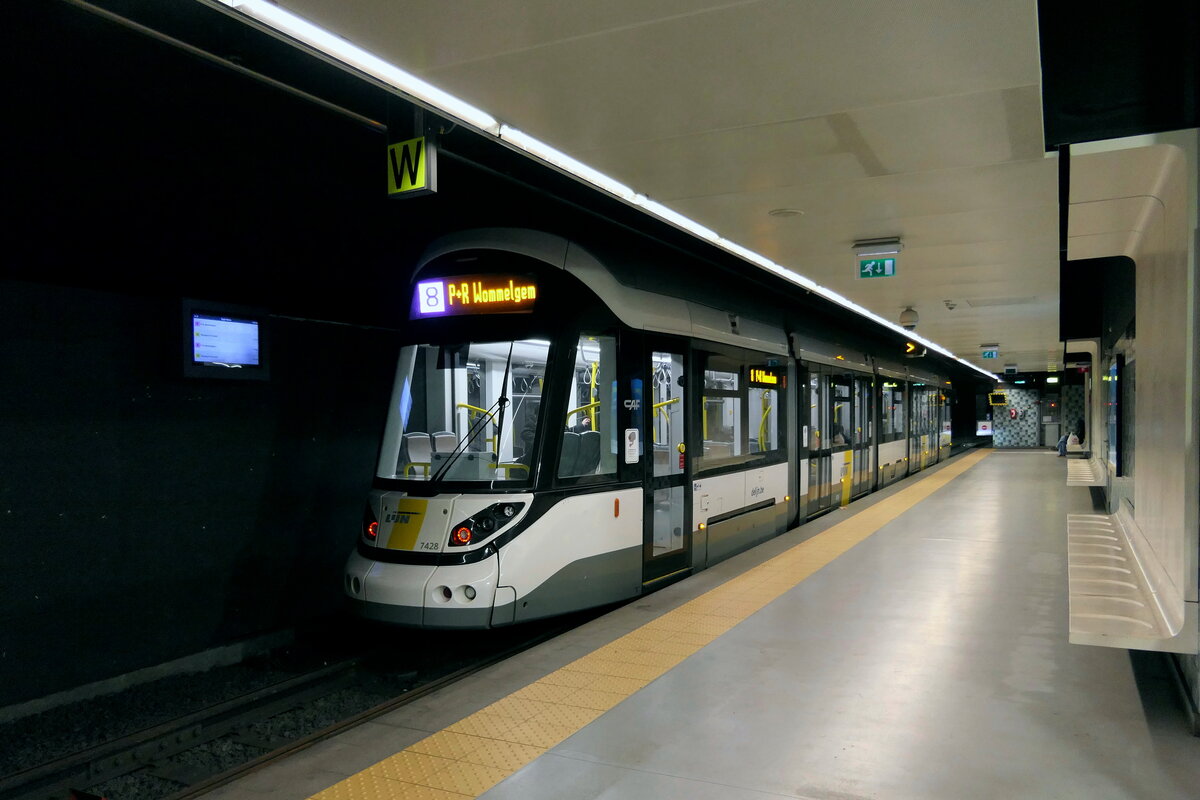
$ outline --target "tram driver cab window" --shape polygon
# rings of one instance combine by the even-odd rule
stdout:
[[[617,423],[614,386],[616,379],[616,341],[614,336],[585,333],[580,336],[575,352],[574,362],[565,389],[567,397],[557,473],[561,479],[591,476],[614,476],[617,471]]]
[[[379,478],[425,481],[450,481],[484,483],[503,481],[528,483],[531,473],[530,460],[541,413],[541,391],[548,361],[549,342],[535,339],[409,345],[402,347],[377,472]]]

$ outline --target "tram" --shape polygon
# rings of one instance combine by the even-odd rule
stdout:
[[[375,476],[358,542],[345,567],[345,591],[360,615],[408,627],[487,629],[633,598],[703,568],[949,456],[949,382],[862,354],[858,360],[835,351],[834,340],[786,329],[785,297],[756,319],[689,299],[631,287],[585,247],[553,234],[513,229],[465,231],[432,244],[414,270],[408,307],[410,343],[402,345]]]

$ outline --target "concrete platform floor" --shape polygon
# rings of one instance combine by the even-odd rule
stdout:
[[[593,798],[806,798],[828,800],[882,798],[1200,798],[1200,739],[1191,735],[1160,655],[1068,644],[1065,514],[1092,509],[1089,490],[1065,487],[1065,462],[1052,452],[997,451],[912,506],[890,508],[910,489],[959,464],[958,458],[811,523],[689,579],[629,605],[555,640],[214,793],[214,798],[395,797],[484,797],[490,800]],[[862,540],[609,708],[504,777],[419,788],[381,776],[371,783],[341,781],[557,671],[754,569],[800,546],[816,548],[854,518],[874,530]]]

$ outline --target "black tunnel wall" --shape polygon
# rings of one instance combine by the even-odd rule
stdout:
[[[6,388],[0,396],[0,426],[3,589],[0,618],[0,706],[324,617],[338,606],[340,566],[354,541],[390,387],[384,374],[396,351],[393,336],[349,326],[272,319],[273,364],[270,382],[182,378],[179,358],[180,308],[174,300],[19,282],[0,285],[0,364]]]
[[[421,212],[441,199],[405,206],[384,199],[384,134],[58,2],[6,7],[7,26],[0,33],[0,63],[11,77],[3,179],[8,203],[0,228],[0,604],[0,707],[253,637],[328,619],[339,610],[342,563],[356,539],[386,411],[402,321],[394,312],[415,256],[433,234]],[[258,307],[270,315],[271,380],[223,381],[182,377],[182,299],[186,297]],[[477,203],[490,203],[489,189],[475,186]]]

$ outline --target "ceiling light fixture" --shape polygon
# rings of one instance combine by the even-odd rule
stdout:
[[[886,237],[873,239],[859,240],[854,242],[853,248],[857,256],[864,257],[899,254],[903,247],[900,237]]]
[[[769,216],[780,218],[785,218],[799,216],[805,214],[802,210],[791,208],[776,208],[767,212]]]

